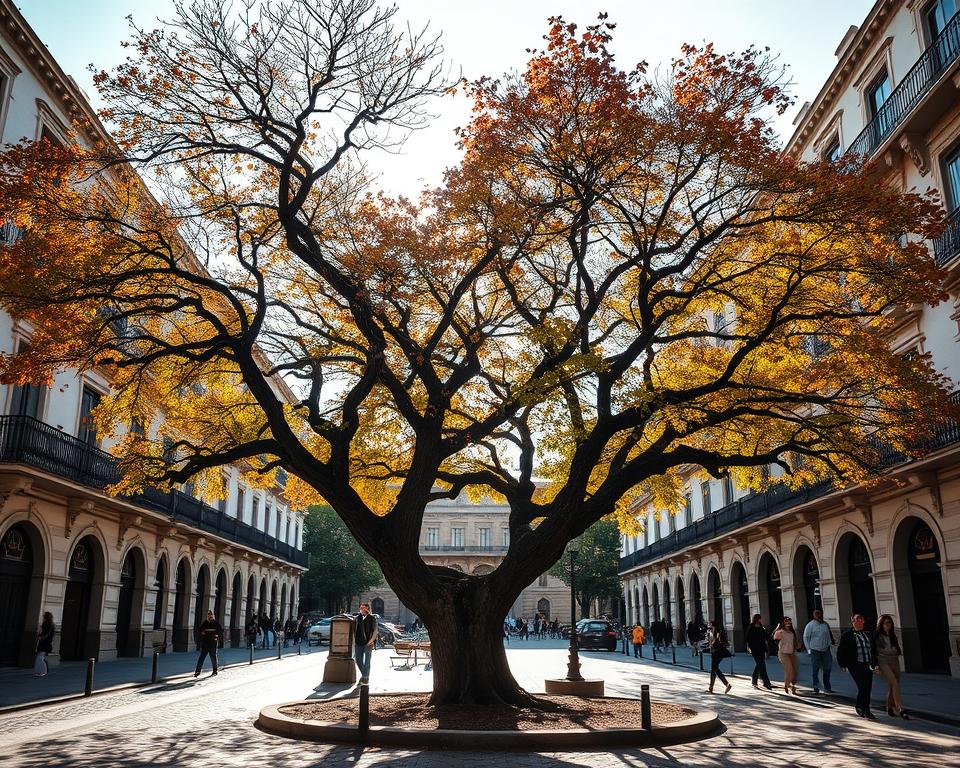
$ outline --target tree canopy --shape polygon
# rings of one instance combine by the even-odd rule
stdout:
[[[619,572],[619,561],[621,549],[620,529],[614,520],[600,520],[589,527],[576,541],[577,554],[574,558],[573,581],[576,599],[584,617],[589,617],[593,600],[619,599],[622,593]],[[571,542],[565,555],[552,566],[549,572],[569,586],[571,581],[570,549],[575,545]]]
[[[349,609],[352,599],[364,591],[383,582],[383,574],[374,560],[360,548],[341,520],[329,506],[312,506],[307,510],[303,532],[303,550],[310,554],[310,569],[300,578],[301,611],[305,606],[312,610],[321,608],[328,616]]]
[[[136,32],[129,61],[96,77],[114,141],[58,149],[44,141],[12,147],[3,157],[0,209],[28,232],[0,254],[0,301],[34,330],[30,348],[0,361],[5,380],[41,379],[62,365],[108,370],[116,391],[95,414],[102,433],[123,435],[131,420],[161,420],[160,433],[130,434],[117,449],[127,470],[125,486],[194,479],[202,493],[223,494],[220,465],[239,461],[267,483],[278,465],[292,473],[287,492],[301,503],[326,501],[381,567],[390,585],[435,633],[435,700],[524,701],[506,666],[496,629],[518,593],[561,556],[567,542],[607,515],[632,525],[631,504],[641,493],[678,510],[682,472],[692,465],[758,488],[770,463],[784,467],[781,481],[800,485],[822,475],[860,482],[876,472],[881,443],[908,451],[947,407],[946,386],[924,357],[899,357],[886,342],[898,308],[941,298],[941,276],[923,242],[937,233],[943,212],[934,199],[878,185],[859,158],[807,163],[783,154],[767,118],[789,104],[774,57],[758,48],[724,56],[711,46],[685,46],[664,76],[618,66],[609,50],[613,26],[604,18],[582,31],[557,17],[522,72],[463,85],[475,101],[471,121],[458,132],[464,159],[418,202],[370,194],[355,158],[423,120],[425,100],[447,91],[435,39],[393,30],[393,15],[364,0],[256,2],[239,14],[215,0],[177,4],[177,15],[164,30]],[[510,507],[510,550],[494,573],[478,577],[425,565],[418,549],[423,510],[430,501],[462,494],[502,498]]]

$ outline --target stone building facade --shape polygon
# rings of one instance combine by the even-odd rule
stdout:
[[[421,529],[420,554],[427,564],[445,566],[470,574],[480,575],[491,572],[497,567],[509,548],[509,506],[485,499],[475,504],[462,495],[454,500],[445,499],[432,502],[426,508]],[[562,623],[570,623],[570,588],[560,580],[544,573],[518,596],[510,612],[511,617],[522,617],[531,622],[538,612],[552,620],[555,616]],[[371,610],[388,620],[408,625],[416,618],[386,583],[361,594],[361,600],[371,604]]]
[[[111,384],[101,372],[62,371],[49,387],[0,385],[0,665],[31,664],[41,613],[51,611],[58,629],[50,661],[137,656],[155,649],[172,652],[194,648],[194,629],[210,608],[229,631],[228,643],[240,644],[246,617],[254,611],[284,618],[296,609],[299,577],[308,560],[301,550],[303,515],[284,500],[283,482],[268,491],[245,487],[237,467],[225,470],[230,497],[214,508],[191,496],[189,487],[168,494],[152,490],[131,498],[113,498],[102,490],[117,479],[115,463],[92,428],[89,415]],[[25,138],[67,142],[73,128],[76,141],[91,141],[105,133],[76,83],[64,73],[12,2],[0,0],[0,139],[4,145]],[[0,311],[0,353],[11,354],[30,342],[31,328]],[[0,229],[0,248],[24,235],[10,221]]]
[[[675,516],[641,503],[638,513],[647,526],[643,535],[623,538],[621,573],[628,619],[648,622],[658,616],[669,618],[681,640],[685,623],[696,615],[720,619],[731,630],[735,646],[744,648],[744,627],[755,612],[774,625],[785,614],[802,626],[817,607],[836,630],[848,625],[851,612],[865,613],[869,621],[882,613],[892,613],[903,641],[905,670],[960,675],[960,428],[949,424],[937,426],[924,459],[908,463],[891,455],[887,481],[875,487],[837,490],[827,484],[795,493],[776,485],[763,494],[747,494],[723,481],[702,479],[691,471],[685,510]],[[833,159],[848,151],[877,161],[877,182],[908,190],[938,189],[944,206],[945,231],[937,240],[928,244],[937,263],[945,269],[948,300],[937,305],[895,308],[897,324],[890,342],[898,352],[930,354],[936,367],[960,386],[960,15],[955,0],[878,0],[860,26],[852,26],[839,45],[836,67],[815,98],[801,107],[785,151],[804,160]]]

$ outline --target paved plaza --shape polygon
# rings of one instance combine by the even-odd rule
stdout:
[[[0,767],[37,768],[52,766],[181,766],[234,765],[403,767],[501,765],[517,768],[548,766],[768,766],[772,764],[810,766],[944,765],[945,755],[956,753],[960,728],[922,720],[894,721],[882,715],[872,724],[856,717],[848,702],[754,691],[742,676],[734,680],[734,692],[724,697],[704,694],[705,677],[698,671],[598,652],[583,653],[583,673],[589,677],[604,677],[609,695],[638,696],[640,683],[650,684],[654,697],[717,710],[727,728],[722,734],[698,743],[644,750],[554,754],[470,753],[334,746],[292,741],[258,731],[253,723],[262,705],[289,700],[345,694],[320,685],[325,652],[228,667],[216,679],[209,676],[96,696],[92,698],[0,715]],[[544,678],[565,672],[566,653],[560,642],[517,643],[507,652],[515,675],[529,689],[542,691]],[[388,650],[375,653],[371,691],[430,690],[432,674],[421,666],[409,670],[390,669]]]

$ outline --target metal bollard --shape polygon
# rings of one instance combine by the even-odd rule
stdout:
[[[254,661],[254,645],[252,642],[249,647],[249,664],[252,665]]]
[[[652,730],[651,707],[649,685],[645,684],[641,686],[641,727],[645,730]]]
[[[676,665],[676,646],[671,646],[672,656],[672,664]]]
[[[282,657],[282,644],[278,643],[277,649],[278,651],[277,658],[279,661]]]
[[[652,657],[653,661],[657,662],[657,648],[655,644],[652,647]]]
[[[369,684],[365,682],[361,682],[359,691],[360,695],[359,722],[358,727],[361,739],[365,739],[369,728]]]
[[[704,667],[703,652],[701,651],[696,655],[698,655],[699,663],[699,669],[702,673],[704,671]]]
[[[734,656],[735,655],[731,654],[730,659],[730,674],[731,676],[735,676],[734,671]]]
[[[87,664],[84,696],[91,696],[93,691],[94,671],[95,659],[89,657]]]
[[[159,653],[155,651],[153,654],[152,663],[151,679],[151,683],[158,683],[158,667]]]
[[[297,654],[298,656],[302,655],[302,648],[301,644],[298,643],[297,646]]]

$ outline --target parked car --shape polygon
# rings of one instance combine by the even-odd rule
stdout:
[[[588,649],[592,648],[614,652],[617,648],[617,633],[612,623],[605,620],[593,619],[579,622],[577,627],[578,631],[578,646],[582,649]]]
[[[307,631],[307,642],[308,646],[313,645],[319,645],[324,642],[329,644],[331,627],[332,617],[327,617],[320,620],[309,627]]]

